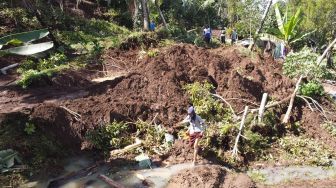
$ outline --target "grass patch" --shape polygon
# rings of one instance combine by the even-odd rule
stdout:
[[[328,148],[324,145],[316,140],[299,136],[300,137],[291,136],[287,136],[278,140],[278,148],[282,150],[279,151],[279,158],[285,159],[294,164],[301,165],[305,164],[309,165],[324,166],[330,166],[332,163],[332,157],[334,157],[334,153]]]
[[[257,182],[262,183],[266,181],[266,177],[265,174],[258,172],[260,171],[253,170],[252,171],[248,171],[247,173],[250,178],[255,182]]]
[[[323,127],[334,137],[336,137],[336,124],[332,122],[328,121],[330,122],[324,122],[326,123],[322,124],[322,128]]]

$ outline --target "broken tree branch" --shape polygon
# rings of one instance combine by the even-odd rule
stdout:
[[[110,152],[110,156],[113,156],[124,153],[128,151],[139,147],[140,145],[141,147],[142,141],[140,139],[136,138],[136,142],[133,144],[127,146],[122,149],[119,149],[113,150]]]
[[[294,91],[291,96],[289,105],[286,113],[282,123],[286,124],[287,123],[288,123],[290,115],[293,105],[295,97],[299,89],[299,88],[303,75],[301,75],[297,83],[296,84],[295,90]]]
[[[258,116],[258,123],[261,123],[262,122],[263,114],[265,110],[265,106],[267,101],[267,95],[269,94],[265,93],[264,93],[262,97],[261,105],[260,106]]]
[[[317,59],[317,64],[320,64],[325,57],[328,52],[336,43],[336,37],[328,46],[321,56]]]
[[[322,113],[324,117],[328,120],[327,116],[326,115],[325,111],[321,105],[322,104],[320,104],[315,100],[311,97],[305,96],[300,96],[307,99],[310,99],[317,110],[321,113]]]
[[[213,95],[215,97],[216,97],[220,99],[227,105],[228,105],[234,116],[236,116],[236,114],[233,109],[231,105],[229,105],[231,104],[227,102],[224,98],[217,94],[210,94]]]
[[[308,100],[303,96],[298,95],[296,96],[304,100],[312,112],[314,112],[314,110],[311,106]]]
[[[70,114],[74,116],[77,121],[80,121],[81,119],[81,115],[76,112],[73,111],[64,106],[59,106],[68,112]]]
[[[126,187],[115,181],[102,174],[98,175],[99,180],[100,179],[109,185],[114,188],[126,188]]]
[[[238,154],[238,142],[241,135],[242,129],[244,125],[246,116],[247,116],[248,110],[248,106],[245,106],[244,115],[243,113],[242,119],[240,125],[239,131],[235,141],[235,144],[232,152],[232,156],[237,156]]]

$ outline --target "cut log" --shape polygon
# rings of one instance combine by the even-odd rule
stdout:
[[[295,90],[294,91],[291,96],[289,105],[286,113],[282,123],[287,124],[289,120],[290,115],[293,105],[295,97],[299,89],[299,88],[303,75],[301,75],[297,83],[296,84]]]
[[[102,174],[98,175],[99,180],[100,179],[109,185],[114,188],[126,188],[126,187],[115,181]]]
[[[243,113],[242,119],[240,125],[239,131],[235,141],[235,144],[232,152],[232,156],[237,156],[238,154],[238,142],[241,135],[242,129],[244,125],[246,116],[247,116],[248,108],[248,106],[245,106],[244,115]]]
[[[264,92],[261,103],[259,110],[258,117],[258,123],[261,123],[262,122],[263,114],[265,110],[265,106],[267,101],[267,95],[269,94],[265,93]]]

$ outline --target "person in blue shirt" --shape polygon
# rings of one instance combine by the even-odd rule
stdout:
[[[155,27],[156,27],[155,23],[152,21],[151,20],[150,27],[150,31],[155,31]]]
[[[233,29],[231,36],[231,45],[233,45],[238,39],[238,34],[236,29]]]
[[[203,32],[203,36],[206,43],[209,44],[211,40],[211,30],[209,26],[208,26],[204,28]]]

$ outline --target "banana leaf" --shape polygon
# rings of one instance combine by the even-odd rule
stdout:
[[[16,47],[0,51],[0,55],[2,51],[8,54],[25,55],[31,55],[45,51],[52,48],[53,46],[53,42],[43,42],[45,43],[32,44],[24,46]]]
[[[6,45],[14,39],[17,41],[21,41],[22,43],[26,43],[30,42],[46,37],[49,33],[50,32],[46,29],[40,29],[42,30],[37,30],[26,32],[9,35],[5,36],[1,38],[0,39],[0,48],[1,50],[2,46]]]
[[[278,26],[279,29],[282,34],[285,35],[284,25],[283,21],[284,21],[282,17],[279,9],[278,4],[276,4],[275,7],[276,18]]]

